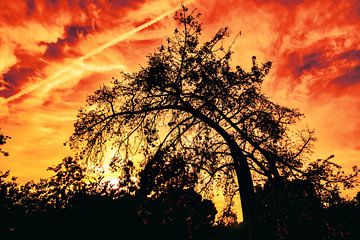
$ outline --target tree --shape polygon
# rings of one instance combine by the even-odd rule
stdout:
[[[0,217],[0,235],[8,239],[12,228],[13,229],[16,220],[15,203],[17,192],[17,183],[15,182],[16,178],[13,177],[9,180],[10,171],[4,172],[0,171]]]
[[[0,146],[6,144],[7,140],[11,138],[10,137],[5,135],[0,131]],[[7,156],[10,154],[7,152],[6,152],[0,147],[0,154],[4,154],[2,155]]]
[[[17,189],[16,177],[12,177],[9,179],[10,174],[10,170],[3,172],[0,169],[0,217],[0,235],[5,237],[9,237],[10,230],[13,228],[15,220],[14,206],[16,193],[17,193],[16,189]],[[10,137],[5,135],[0,131],[0,146],[5,144]],[[0,154],[6,157],[9,156],[9,153],[0,148]]]
[[[302,180],[296,179],[291,181],[283,181],[281,185],[268,183],[262,187],[257,189],[256,196],[260,224],[263,226],[261,231],[262,239],[287,239],[291,240],[300,239],[359,239],[360,208],[355,198],[351,200],[341,197],[337,189],[329,189],[328,197],[324,198],[324,193],[318,191],[318,187],[310,180]]]
[[[77,160],[71,157],[65,157],[59,165],[47,168],[55,173],[49,180],[48,178],[47,185],[47,194],[46,198],[49,203],[54,204],[56,208],[62,208],[66,206],[71,198],[76,194],[86,191],[86,183],[84,182],[85,174],[84,169],[82,168]]]
[[[147,198],[140,206],[139,211],[140,218],[145,225],[149,227],[149,231],[146,233],[149,238],[164,239],[207,239],[211,238],[211,226],[213,225],[215,217],[217,211],[212,201],[202,198],[202,196],[194,191],[194,189],[190,189],[172,188],[160,194],[157,198],[153,199]],[[161,236],[159,236],[158,232],[161,232]],[[149,235],[151,231],[153,235]]]
[[[304,180],[296,180],[290,181],[284,181],[281,185],[268,183],[256,191],[256,198],[258,208],[259,220],[262,227],[262,239],[321,239],[321,232],[323,229],[323,225],[321,221],[323,206],[321,203],[320,198],[316,193],[314,186],[311,182]]]
[[[42,179],[38,182],[31,181],[23,185],[18,185],[14,179],[8,182],[9,172],[2,174],[0,171],[0,234],[7,239],[22,239],[27,238],[46,239],[55,234],[57,238],[104,238],[111,238],[120,235],[134,239],[152,238],[157,239],[207,239],[211,236],[212,225],[216,212],[214,204],[209,200],[204,199],[192,189],[174,189],[164,192],[155,199],[142,195],[134,195],[134,184],[129,177],[133,168],[131,161],[126,164],[123,182],[119,184],[120,189],[111,192],[105,182],[99,181],[93,184],[84,182],[85,177],[83,169],[74,158],[66,157],[58,165],[48,168],[55,173],[47,179]]]
[[[142,189],[145,194],[160,192],[173,183],[181,184],[185,188],[195,185],[198,191],[209,195],[214,187],[222,187],[228,202],[231,206],[235,195],[240,192],[244,224],[248,227],[250,239],[256,225],[254,199],[254,181],[276,181],[282,177],[289,178],[303,177],[306,171],[307,154],[311,152],[311,145],[314,140],[313,131],[307,129],[296,131],[290,130],[290,126],[297,122],[302,116],[298,110],[281,106],[269,100],[261,91],[261,86],[271,67],[271,61],[260,65],[253,56],[251,70],[247,71],[239,66],[231,67],[232,49],[223,47],[222,42],[229,34],[228,28],[222,28],[207,42],[200,44],[201,24],[198,20],[200,15],[194,11],[190,13],[185,6],[174,15],[180,27],[175,29],[173,37],[167,39],[166,44],[159,47],[158,51],[148,56],[147,66],[132,74],[123,73],[123,80],[113,79],[111,85],[101,87],[87,99],[87,106],[79,110],[74,132],[69,141],[72,148],[78,149],[80,155],[88,165],[103,164],[104,158],[110,146],[116,149],[116,153],[125,152],[125,157],[116,156],[119,162],[128,160],[129,154],[144,153],[143,170],[141,175]]]

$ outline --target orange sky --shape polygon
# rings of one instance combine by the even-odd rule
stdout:
[[[22,181],[48,176],[46,168],[72,153],[63,144],[71,134],[77,109],[84,104],[86,96],[91,93],[100,85],[120,76],[120,71],[135,71],[146,62],[146,53],[152,53],[165,37],[171,35],[174,25],[171,12],[181,2],[170,0],[26,0],[20,1],[0,1],[0,129],[12,138],[4,148],[11,154],[8,158],[0,159],[0,170],[10,169]],[[220,26],[229,26],[234,38],[239,31],[243,32],[232,49],[236,52],[232,63],[250,67],[252,55],[256,55],[259,61],[273,60],[273,68],[270,76],[264,84],[264,90],[274,101],[300,109],[306,116],[303,123],[316,130],[317,141],[313,158],[324,157],[335,154],[337,162],[349,169],[360,161],[360,61],[360,2],[356,0],[351,1],[263,0],[244,1],[236,0],[194,0],[189,3],[190,8],[197,7],[202,14],[204,25],[203,38],[209,38]]]

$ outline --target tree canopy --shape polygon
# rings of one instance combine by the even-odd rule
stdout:
[[[315,140],[313,131],[308,129],[296,130],[290,128],[303,116],[298,110],[276,104],[262,93],[261,86],[271,68],[271,62],[259,64],[253,56],[251,69],[247,71],[240,66],[231,66],[232,48],[223,46],[223,40],[230,35],[228,28],[222,28],[208,41],[200,43],[202,25],[199,21],[199,14],[195,11],[190,12],[185,6],[174,15],[178,25],[172,37],[167,38],[165,44],[161,45],[155,53],[148,55],[147,64],[134,74],[123,73],[122,79],[115,79],[108,85],[103,86],[88,97],[86,106],[79,110],[74,132],[70,139],[70,146],[79,150],[79,156],[88,163],[101,165],[110,148],[114,149],[117,155],[113,158],[120,166],[125,164],[132,155],[143,154],[141,178],[141,189],[146,194],[160,193],[174,184],[183,187],[195,187],[199,192],[211,195],[214,189],[221,188],[231,207],[235,194],[240,193],[244,223],[248,225],[252,235],[251,225],[255,225],[254,198],[254,183],[263,181],[276,182],[282,179],[297,179],[310,178],[319,182],[326,181],[327,168],[331,165],[328,159],[313,162],[309,160],[312,144]],[[354,175],[346,176],[340,172],[331,175],[331,181],[327,181],[328,186],[341,182],[351,185]]]

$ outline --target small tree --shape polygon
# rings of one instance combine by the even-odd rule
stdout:
[[[175,28],[173,37],[167,39],[166,44],[160,46],[157,52],[148,56],[147,66],[132,74],[123,73],[123,80],[113,79],[111,86],[103,86],[87,99],[87,106],[79,110],[74,132],[70,139],[71,147],[79,149],[81,156],[89,163],[102,164],[109,146],[115,147],[118,154],[122,150],[126,152],[125,163],[130,153],[135,154],[141,150],[145,157],[143,163],[144,168],[141,175],[142,189],[146,194],[160,192],[169,185],[177,184],[186,188],[195,185],[200,192],[210,193],[213,188],[221,186],[230,206],[236,193],[240,192],[243,216],[243,222],[249,229],[250,239],[253,232],[252,227],[256,225],[254,209],[254,181],[277,181],[280,177],[295,178],[303,176],[308,153],[314,140],[313,132],[307,129],[299,131],[291,131],[288,127],[297,122],[301,115],[297,110],[281,106],[269,100],[261,91],[261,86],[271,67],[271,62],[267,62],[259,66],[254,56],[252,60],[252,67],[249,72],[237,65],[234,69],[230,64],[232,53],[231,48],[223,48],[222,40],[229,35],[228,28],[221,28],[210,41],[200,44],[199,39],[202,27],[198,20],[199,16],[195,11],[189,13],[185,6],[174,15],[181,28]],[[116,158],[121,162],[122,158]]]
[[[83,193],[86,189],[86,185],[84,181],[85,175],[84,169],[80,165],[77,160],[71,157],[65,157],[59,165],[47,168],[55,173],[54,175],[47,180],[47,196],[43,196],[49,203],[53,204],[57,208],[65,208],[71,198],[76,194]]]

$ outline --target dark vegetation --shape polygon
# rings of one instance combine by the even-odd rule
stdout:
[[[302,117],[299,111],[273,103],[261,91],[261,86],[271,67],[271,61],[260,65],[253,56],[251,71],[246,71],[239,66],[231,67],[231,48],[223,47],[223,41],[229,34],[227,28],[220,29],[210,41],[200,44],[201,25],[198,21],[199,15],[183,7],[175,16],[179,26],[156,53],[149,55],[147,65],[134,74],[124,74],[121,80],[114,79],[110,85],[102,87],[88,98],[86,107],[79,110],[74,132],[68,143],[77,153],[75,157],[67,157],[58,165],[48,169],[54,173],[50,178],[18,185],[15,178],[9,179],[9,172],[0,173],[0,239],[93,239],[97,238],[104,239],[260,239],[360,239],[360,194],[351,200],[340,197],[340,188],[350,189],[356,185],[358,169],[354,167],[353,173],[347,174],[331,161],[334,156],[324,159],[310,160],[312,144],[315,140],[313,131],[308,129],[295,131],[292,126]],[[120,175],[115,186],[95,170],[105,165],[108,151],[115,152],[109,165],[109,170]],[[235,196],[240,196],[244,221],[238,225],[235,212]],[[212,197],[217,194],[223,194],[226,203],[223,209],[216,209]],[[144,156],[139,167],[131,158],[137,155]],[[0,146],[6,143],[8,137],[0,133]],[[8,155],[1,147],[0,154]]]
[[[8,179],[9,172],[0,174],[0,233],[1,239],[220,239],[246,239],[246,230],[243,225],[234,222],[225,217],[215,220],[217,211],[212,201],[205,199],[193,189],[184,189],[173,186],[155,197],[144,196],[134,182],[125,182],[121,183],[133,187],[120,189],[105,181],[86,183],[84,170],[73,158],[65,158],[59,165],[51,169],[54,173],[52,177],[35,182],[29,182],[23,185],[17,184],[15,179]],[[346,200],[340,197],[338,191],[333,191],[331,199],[323,199],[309,181],[303,180],[294,180],[275,185],[268,183],[258,188],[255,195],[259,224],[256,228],[259,233],[258,238],[264,239],[360,239],[360,193],[354,199]]]

